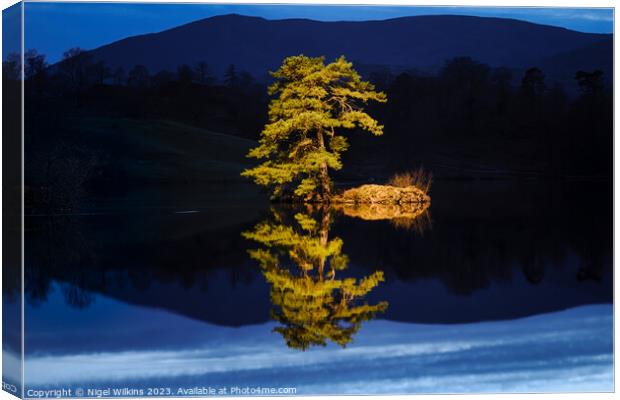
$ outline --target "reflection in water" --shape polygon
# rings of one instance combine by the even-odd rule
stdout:
[[[389,220],[394,227],[403,229],[413,231],[421,235],[432,227],[432,223],[429,210],[430,202],[422,203],[386,204],[377,203],[363,204],[346,203],[333,205],[337,210],[346,216],[370,221],[383,220]]]
[[[387,280],[364,297],[371,305],[387,300],[390,306],[380,318],[410,323],[454,323],[517,318],[591,304],[612,303],[613,261],[611,192],[600,185],[535,186],[462,183],[438,183],[434,189],[436,196],[432,207],[433,227],[421,236],[405,229],[395,229],[394,220],[369,221],[362,219],[362,208],[332,209],[331,236],[341,238],[344,244],[342,250],[350,260],[347,270],[339,273],[360,278],[371,274],[379,267]],[[150,213],[26,218],[25,292],[28,305],[41,306],[49,301],[53,284],[69,306],[89,312],[96,303],[96,292],[133,304],[161,308],[207,322],[230,326],[265,323],[273,307],[269,297],[271,285],[247,254],[247,249],[257,247],[256,243],[242,237],[241,232],[251,230],[266,214],[253,211],[250,205],[240,207],[227,205],[211,206],[193,214]],[[19,279],[3,280],[5,295],[19,293]],[[409,306],[421,300],[432,303],[432,308]],[[293,216],[290,211],[288,226],[300,228]],[[389,206],[377,214],[390,215]],[[402,216],[405,211],[397,210],[391,215]],[[413,223],[426,219],[424,212]]]
[[[336,272],[345,270],[348,266],[348,257],[342,253],[343,241],[338,237],[330,239],[331,211],[327,206],[313,213],[311,208],[308,213],[296,213],[293,221],[287,221],[286,213],[272,210],[273,220],[264,221],[242,235],[261,244],[265,247],[248,251],[250,256],[259,262],[263,274],[270,286],[270,296],[273,307],[271,316],[283,325],[274,329],[282,335],[289,347],[305,350],[314,345],[325,346],[327,339],[344,347],[348,344],[363,322],[371,319],[379,312],[384,312],[389,304],[385,300],[373,306],[363,302],[364,296],[384,280],[383,271],[377,271],[359,280],[354,278],[336,279]]]
[[[25,344],[28,386],[44,389],[80,383],[82,387],[131,387],[258,386],[287,384],[305,395],[333,392],[356,394],[393,391],[396,386],[402,392],[592,391],[613,390],[613,250],[611,191],[600,185],[543,186],[439,182],[434,188],[433,227],[422,236],[394,226],[393,219],[364,220],[362,210],[301,210],[255,211],[251,205],[210,205],[191,215],[162,212],[128,213],[25,219],[26,251]],[[15,331],[14,340],[6,342],[18,361],[21,336]],[[399,218],[407,210],[384,208],[379,214]],[[6,294],[21,292],[15,280],[6,280]],[[378,266],[384,273],[385,283],[375,272]],[[384,310],[370,310],[385,301]],[[249,248],[260,262],[247,256]],[[433,304],[429,307],[415,307],[411,304]],[[344,350],[332,343],[345,342]]]

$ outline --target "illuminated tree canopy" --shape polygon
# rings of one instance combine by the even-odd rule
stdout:
[[[377,91],[371,83],[363,81],[350,63],[343,56],[326,66],[323,57],[312,58],[300,55],[286,58],[278,70],[272,73],[275,80],[268,93],[274,97],[269,106],[269,120],[261,134],[259,146],[249,152],[248,157],[264,160],[259,166],[244,171],[242,175],[253,179],[257,184],[270,187],[273,197],[280,197],[292,190],[292,195],[305,201],[328,201],[331,195],[331,181],[328,169],[337,170],[342,168],[341,155],[348,147],[348,141],[342,134],[343,130],[360,129],[380,136],[384,127],[363,110],[368,101],[387,102],[385,94]]]

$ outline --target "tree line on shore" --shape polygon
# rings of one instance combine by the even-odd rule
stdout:
[[[436,74],[431,75],[412,70],[393,75],[389,68],[360,66],[361,77],[387,96],[388,102],[367,105],[367,114],[382,124],[385,134],[380,137],[351,133],[348,144],[356,150],[343,155],[342,161],[347,167],[335,175],[367,179],[369,175],[386,178],[395,173],[415,169],[422,163],[431,169],[438,157],[447,158],[459,171],[467,161],[501,170],[526,170],[535,176],[552,177],[581,176],[612,177],[613,99],[608,80],[601,71],[575,71],[575,82],[580,91],[576,95],[546,78],[544,71],[534,65],[523,73],[505,68],[494,68],[468,57],[459,57],[447,61]],[[121,68],[112,68],[78,48],[68,50],[61,61],[50,66],[43,55],[31,49],[24,54],[25,73],[27,136],[37,139],[27,142],[31,159],[48,151],[50,143],[58,143],[58,135],[64,135],[66,143],[80,143],[88,147],[88,138],[79,137],[79,132],[70,133],[64,121],[65,115],[103,115],[116,118],[157,119],[173,120],[214,131],[256,140],[268,120],[267,111],[271,98],[267,93],[267,85],[231,65],[220,80],[212,74],[207,61],[191,66],[182,64],[174,71],[150,72],[147,67],[138,65],[125,71]],[[20,75],[21,58],[10,54],[3,62],[3,77],[9,92]]]
[[[24,71],[25,79],[31,82],[34,90],[52,87],[56,83],[68,88],[78,91],[94,85],[125,85],[135,87],[161,86],[174,81],[207,85],[221,84],[232,87],[248,87],[256,83],[254,78],[248,71],[238,71],[234,64],[230,64],[226,70],[222,79],[218,80],[212,72],[209,65],[206,61],[200,61],[192,65],[180,64],[175,71],[163,70],[152,73],[146,65],[138,64],[127,70],[122,67],[112,68],[104,61],[94,59],[91,53],[77,47],[64,51],[62,59],[58,62],[50,65],[47,61],[45,55],[40,53],[35,49],[29,49],[24,54]],[[7,56],[3,63],[3,74],[5,79],[18,80],[21,74],[21,58],[19,54],[13,53]]]

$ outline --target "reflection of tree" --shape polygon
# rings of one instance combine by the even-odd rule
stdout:
[[[78,309],[82,309],[86,308],[91,305],[94,301],[94,296],[92,292],[83,289],[81,285],[77,284],[70,283],[61,285],[61,291],[66,302],[68,304],[73,307]]]
[[[262,244],[266,248],[250,250],[250,256],[259,262],[264,276],[271,286],[272,317],[283,325],[274,329],[283,335],[289,347],[305,350],[313,345],[326,345],[327,339],[344,347],[352,340],[352,336],[360,329],[362,322],[372,319],[379,312],[386,311],[387,302],[381,302],[376,305],[370,305],[362,301],[365,295],[384,280],[382,271],[376,271],[371,275],[358,280],[354,278],[336,279],[336,271],[346,270],[349,259],[342,251],[343,242],[339,237],[329,239],[329,230],[331,223],[331,216],[328,207],[318,211],[318,220],[307,214],[297,213],[294,218],[295,222],[287,224],[283,215],[274,212],[274,221],[265,221],[255,226],[253,230],[242,233],[244,237]]]

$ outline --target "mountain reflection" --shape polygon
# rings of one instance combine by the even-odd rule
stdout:
[[[263,275],[270,286],[270,296],[272,304],[271,317],[282,325],[273,329],[282,335],[289,347],[304,350],[317,345],[325,346],[328,340],[345,347],[349,343],[364,321],[374,318],[376,314],[386,310],[389,303],[382,301],[372,306],[364,301],[364,297],[384,280],[383,271],[377,271],[360,279],[352,278],[337,279],[336,274],[347,269],[349,261],[347,255],[342,253],[343,241],[338,236],[330,239],[329,232],[332,221],[332,212],[328,206],[316,209],[308,208],[306,213],[297,211],[292,219],[285,211],[272,210],[272,219],[261,222],[251,230],[242,233],[243,237],[262,244],[263,248],[249,250],[250,257],[259,262]]]

